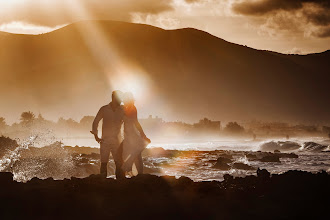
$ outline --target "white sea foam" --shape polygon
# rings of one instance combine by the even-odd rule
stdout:
[[[324,145],[310,143],[304,147],[304,141],[297,142],[295,139],[293,146],[298,147],[294,152],[300,156],[297,158],[281,158],[281,163],[265,162],[261,162],[257,160],[252,160],[246,157],[246,153],[256,152],[263,145],[269,143],[276,148],[283,145],[283,140],[267,140],[267,142],[255,141],[224,141],[165,143],[154,143],[149,146],[149,150],[160,146],[166,150],[159,150],[163,154],[159,156],[157,154],[144,156],[145,172],[158,175],[187,176],[196,181],[213,180],[222,180],[224,174],[228,173],[237,176],[241,176],[255,174],[255,170],[246,170],[230,169],[227,171],[222,171],[213,167],[218,157],[225,153],[232,155],[233,161],[247,164],[255,168],[263,168],[268,170],[273,173],[280,173],[294,169],[304,170],[314,172],[325,170],[329,171],[330,167],[329,152],[323,152],[330,147],[318,147]],[[99,172],[99,157],[98,150],[94,148],[66,148],[59,142],[40,148],[35,148],[34,145],[38,140],[38,136],[31,136],[30,138],[20,141],[19,146],[15,149],[6,153],[0,160],[0,171],[8,171],[14,173],[14,178],[18,181],[24,182],[36,177],[44,179],[50,177],[57,179],[69,178],[73,176],[78,177],[85,177]],[[110,159],[108,176],[114,175],[114,163]],[[322,151],[314,150],[322,148]]]

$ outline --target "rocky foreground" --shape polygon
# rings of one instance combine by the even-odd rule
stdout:
[[[330,204],[330,175],[325,172],[315,174],[299,171],[290,171],[280,175],[271,175],[265,170],[257,170],[257,176],[248,176],[244,178],[234,178],[227,174],[223,182],[194,182],[186,177],[177,178],[168,176],[159,177],[147,174],[124,180],[105,179],[98,175],[92,175],[88,178],[80,179],[76,178],[61,180],[46,179],[42,180],[35,178],[25,184],[12,181],[12,173],[0,173],[1,215],[3,219],[33,218],[38,219],[76,219],[121,218],[147,219],[151,218],[160,219],[179,218],[202,219],[293,219],[300,217],[317,219],[330,217],[328,208]]]

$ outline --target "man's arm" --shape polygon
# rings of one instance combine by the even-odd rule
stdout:
[[[103,140],[99,138],[98,135],[98,126],[100,121],[103,117],[103,107],[101,107],[96,116],[93,122],[92,126],[92,130],[91,132],[94,136],[96,141],[99,143]]]

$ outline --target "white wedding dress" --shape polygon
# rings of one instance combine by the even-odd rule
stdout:
[[[128,172],[132,171],[135,176],[137,173],[136,169],[133,170],[133,166],[135,161],[139,155],[146,147],[148,143],[142,138],[140,134],[135,125],[135,119],[127,116],[124,116],[124,131],[123,152],[123,163],[122,168],[124,172]]]

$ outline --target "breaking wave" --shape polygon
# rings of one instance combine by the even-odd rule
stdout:
[[[311,152],[320,152],[329,151],[329,146],[320,144],[313,142],[305,142],[302,144],[296,143],[298,142],[286,141],[269,141],[271,142],[267,142],[260,145],[260,149],[258,150],[265,151],[276,151],[274,150],[283,151],[292,151]]]
[[[214,143],[207,151],[207,147],[196,150],[195,145],[193,150],[185,150],[165,149],[161,147],[154,147],[146,149],[143,153],[144,172],[157,175],[186,176],[196,181],[215,180],[222,180],[224,175],[228,173],[235,176],[242,176],[254,174],[257,168],[264,168],[273,173],[279,173],[294,169],[306,170],[311,172],[323,170],[330,171],[329,146],[320,144],[313,142],[306,142],[302,144],[290,141],[271,141],[260,144],[259,148],[254,145],[248,148],[246,143],[243,147],[236,149],[232,146],[226,148],[221,146],[216,149]],[[30,180],[35,177],[42,179],[51,177],[55,179],[62,179],[74,177],[83,178],[93,174],[99,173],[100,156],[98,148],[88,147],[77,147],[64,146],[60,141],[43,147],[34,147],[37,137],[33,136],[19,143],[6,138],[4,142],[0,142],[0,172],[10,172],[14,174],[14,180],[21,182],[25,182]],[[226,170],[217,169],[215,165],[219,157],[224,157],[231,158],[231,163],[228,164]],[[113,177],[115,168],[113,160],[110,160],[108,167],[108,176]],[[281,151],[290,153],[268,153],[276,150]]]

